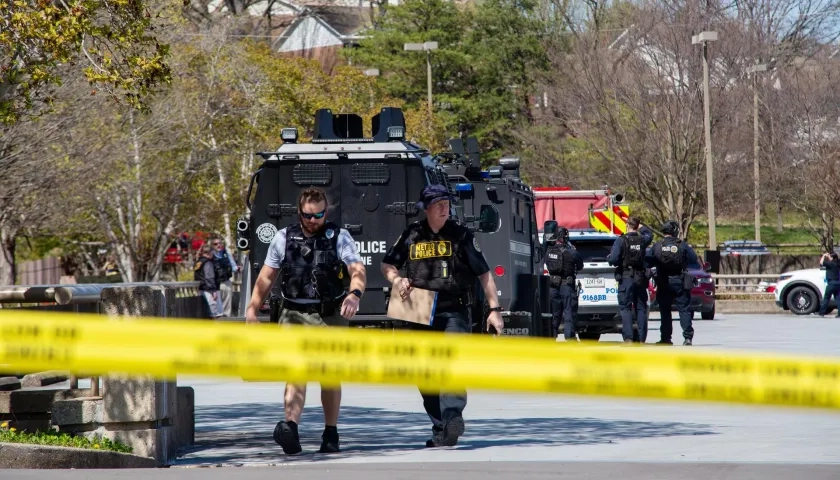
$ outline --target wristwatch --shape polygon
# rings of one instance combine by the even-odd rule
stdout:
[[[496,306],[498,307],[489,308],[489,312],[493,312],[495,311],[502,312],[502,310],[503,310],[501,306]]]
[[[357,289],[355,289],[348,293],[354,294],[359,298],[363,297],[362,296],[362,294],[361,290]]]

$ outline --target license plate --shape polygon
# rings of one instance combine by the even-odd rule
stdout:
[[[583,284],[584,288],[605,288],[605,280],[602,278],[583,278]]]

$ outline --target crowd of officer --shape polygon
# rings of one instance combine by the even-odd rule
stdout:
[[[295,324],[316,327],[346,327],[357,311],[367,283],[365,267],[354,240],[348,231],[327,220],[329,201],[324,191],[312,187],[301,193],[298,200],[298,221],[280,230],[272,239],[266,259],[255,283],[245,317],[248,324],[259,323],[257,315],[267,297],[272,305],[272,316],[281,325]],[[437,305],[431,324],[413,327],[449,334],[464,334],[473,331],[470,309],[476,302],[472,288],[478,280],[487,304],[486,330],[501,333],[504,327],[496,286],[478,240],[469,229],[450,218],[450,202],[455,200],[444,185],[428,185],[416,205],[425,213],[424,218],[409,225],[387,252],[381,264],[381,272],[401,299],[408,299],[417,289],[437,292]],[[627,233],[616,240],[609,261],[616,266],[625,341],[632,341],[632,312],[634,308],[640,331],[639,341],[644,342],[647,334],[647,272],[653,269],[658,287],[662,317],[661,343],[671,343],[671,304],[678,308],[686,346],[694,337],[688,308],[690,287],[685,267],[697,257],[691,248],[677,239],[678,224],[668,221],[661,230],[666,238],[648,247],[653,237],[648,228],[639,229],[639,220],[631,217]],[[582,258],[569,241],[569,231],[561,226],[555,233],[546,235],[545,259],[550,276],[553,328],[556,335],[562,319],[566,340],[576,339],[575,322],[577,299],[576,273],[584,266]],[[430,448],[455,445],[466,429],[463,414],[468,399],[465,392],[421,391],[422,404],[431,421],[432,436],[425,444]],[[284,418],[275,426],[274,439],[288,455],[302,452],[299,429],[307,385],[287,383],[284,398]],[[340,452],[337,426],[341,399],[341,387],[321,389],[324,423],[320,453]],[[211,274],[206,265],[214,259],[209,247],[195,270]],[[272,291],[279,276],[278,292]]]

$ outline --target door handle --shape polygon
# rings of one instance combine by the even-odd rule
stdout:
[[[344,228],[350,232],[352,234],[360,234],[362,229],[362,225],[360,224],[344,224]]]

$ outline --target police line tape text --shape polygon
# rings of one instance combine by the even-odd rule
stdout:
[[[797,406],[840,409],[840,359],[785,355],[747,354],[725,351],[625,347],[586,342],[582,345],[558,343],[550,339],[479,335],[453,335],[407,330],[379,331],[368,329],[313,329],[301,326],[249,325],[230,323],[205,323],[184,319],[134,318],[129,322],[112,321],[101,315],[0,309],[0,361],[5,369],[23,371],[58,369],[90,375],[134,374],[166,379],[182,374],[237,376],[248,379],[331,384],[351,382],[411,385],[424,389],[446,390],[475,388],[495,390],[566,393]]]

